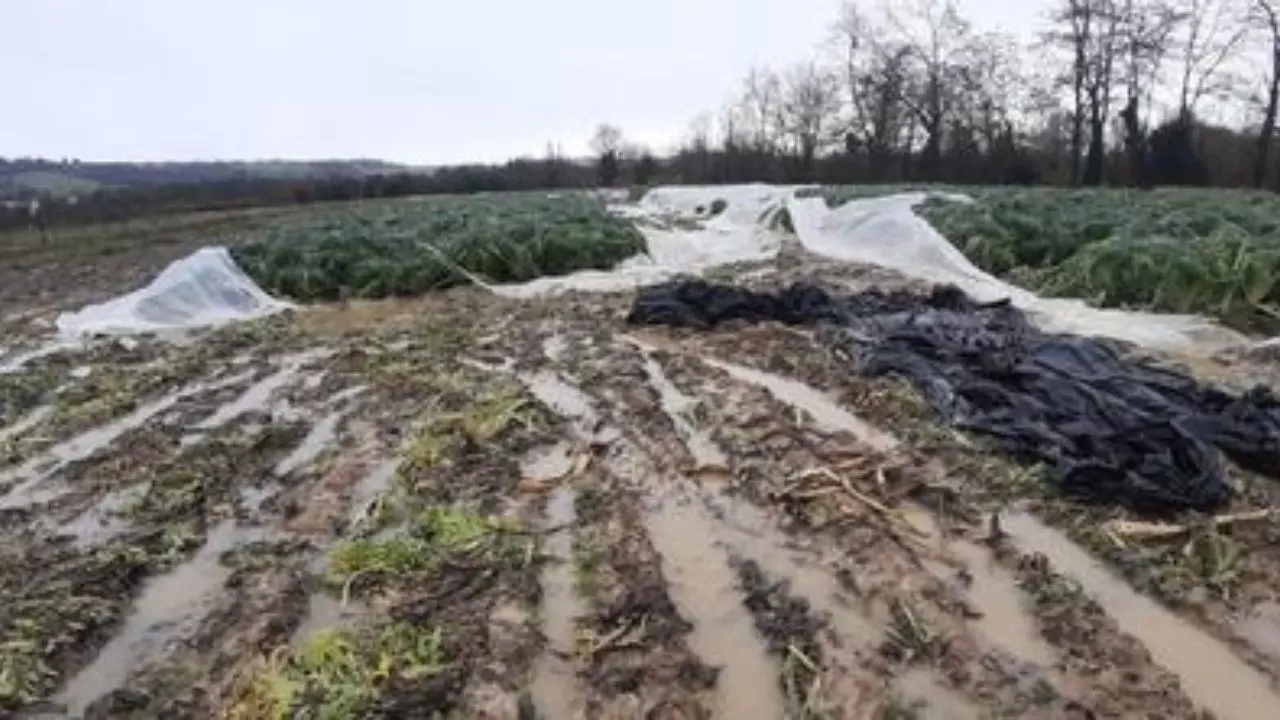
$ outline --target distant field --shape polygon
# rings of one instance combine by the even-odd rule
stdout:
[[[52,227],[47,237],[27,229],[0,232],[0,313],[35,305],[71,309],[87,302],[95,302],[144,284],[169,263],[219,239],[251,231],[290,217],[300,217],[315,213],[314,207],[287,207],[164,215],[127,221],[70,227]]]
[[[597,198],[577,192],[549,197],[541,192],[430,197],[187,214],[68,229],[54,228],[48,243],[27,230],[0,234],[0,298],[19,292],[55,258],[86,258],[58,270],[77,280],[77,289],[100,286],[108,265],[126,265],[153,273],[170,261],[206,243],[230,244],[242,265],[266,290],[300,300],[409,295],[459,284],[468,273],[492,282],[513,282],[585,268],[607,268],[643,249],[642,238],[628,221],[611,216]],[[1280,312],[1280,199],[1275,194],[1221,190],[1074,190],[1051,188],[932,188],[963,193],[977,200],[973,205],[932,200],[917,210],[974,263],[988,272],[1045,295],[1082,298],[1097,306],[1207,314],[1239,329],[1272,331]],[[858,198],[924,188],[917,186],[831,186],[818,190],[831,206]]]
[[[76,177],[69,174],[50,171],[29,171],[12,175],[0,182],[0,197],[4,196],[6,190],[27,190],[59,197],[63,197],[101,189],[105,185],[94,180]]]

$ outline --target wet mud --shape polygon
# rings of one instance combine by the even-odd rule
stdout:
[[[635,332],[621,324],[631,297],[579,293],[515,302],[464,288],[419,299],[337,304],[206,334],[182,345],[146,340],[51,349],[0,375],[0,644],[0,711],[42,717],[390,717],[919,718],[1272,717],[1280,668],[1280,553],[1272,517],[1151,526],[1077,507],[1043,491],[1035,472],[935,423],[923,403],[898,382],[857,378],[811,334],[770,327]],[[801,276],[844,287],[898,281],[887,274],[822,263],[791,253],[780,263],[733,268],[750,285],[769,288]],[[1280,498],[1274,488],[1243,476],[1240,512],[1263,510]],[[1214,366],[1220,374],[1249,365],[1234,359]]]

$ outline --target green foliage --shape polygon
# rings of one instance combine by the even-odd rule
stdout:
[[[626,220],[609,214],[601,201],[583,193],[530,193],[475,196],[445,196],[379,203],[333,212],[299,224],[280,225],[261,232],[234,247],[232,254],[243,269],[266,291],[303,301],[415,295],[471,282],[473,277],[492,283],[518,282],[585,269],[606,269],[645,250],[643,236]]]
[[[445,669],[441,631],[405,623],[396,623],[375,631],[356,633],[344,630],[325,630],[317,632],[299,650],[277,654],[238,694],[225,716],[242,720],[281,720],[294,717],[308,717],[342,720],[366,717],[379,696],[380,687],[393,679],[419,682]]]
[[[1209,314],[1235,327],[1250,328],[1280,300],[1280,198],[1272,194],[1217,190],[1164,189],[1145,191],[1110,189],[1064,189],[954,188],[976,199],[972,204],[931,199],[917,210],[979,267],[1011,282],[1051,296],[1079,297],[1100,306],[1149,309],[1169,312]],[[831,204],[861,197],[914,188],[889,187],[822,190]]]
[[[480,515],[463,508],[448,506],[430,506],[420,512],[410,525],[405,535],[382,540],[372,538],[349,540],[338,543],[329,553],[329,565],[325,577],[328,584],[338,587],[348,585],[354,578],[373,575],[400,580],[436,569],[444,560],[461,555],[478,555],[490,560],[511,559],[518,553],[519,547],[510,532],[513,528],[500,520]]]

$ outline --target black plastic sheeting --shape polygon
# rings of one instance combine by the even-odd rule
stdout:
[[[980,305],[954,286],[939,286],[927,297],[903,291],[870,291],[837,297],[816,286],[798,283],[774,295],[695,280],[683,280],[641,290],[626,322],[708,329],[731,320],[831,325],[837,349],[855,365],[851,370],[872,376],[894,374],[908,378],[947,423],[991,437],[999,448],[1024,459],[1045,462],[1060,490],[1089,500],[1123,504],[1141,512],[1156,513],[1184,510],[1212,511],[1227,503],[1232,493],[1222,458],[1223,453],[1244,468],[1273,477],[1280,476],[1280,402],[1269,389],[1260,386],[1239,397],[1208,387],[1186,376],[1122,358],[1111,345],[1096,339],[1043,333],[1007,301]]]

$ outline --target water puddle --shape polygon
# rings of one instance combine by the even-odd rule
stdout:
[[[551,494],[546,507],[546,523],[548,528],[560,528],[546,537],[546,551],[556,557],[545,566],[541,577],[542,595],[541,616],[547,645],[535,662],[532,689],[534,703],[543,718],[571,718],[579,716],[582,710],[574,700],[581,696],[572,659],[576,642],[576,619],[586,611],[574,587],[571,525],[575,519],[575,491],[565,482]],[[562,471],[558,466],[545,469],[546,473],[561,477],[570,470],[567,463]]]
[[[240,504],[251,513],[260,512],[264,502],[275,496],[283,489],[283,485],[273,480],[264,483],[260,486],[245,485],[238,492]]]
[[[122,686],[133,672],[161,656],[170,642],[196,630],[206,614],[210,597],[223,587],[232,570],[220,563],[220,555],[240,545],[258,539],[257,535],[227,519],[209,532],[205,545],[188,560],[167,573],[150,580],[134,604],[132,612],[116,636],[101,650],[92,663],[74,676],[58,696],[57,702],[67,705],[68,715],[79,717],[92,702]]]
[[[822,557],[794,549],[767,513],[746,501],[722,494],[703,493],[700,500],[721,520],[713,527],[719,540],[735,554],[756,562],[766,574],[777,580],[787,582],[792,593],[807,600],[815,611],[828,616],[832,627],[846,643],[866,647],[878,647],[884,637],[884,628],[870,621],[860,610],[849,603],[848,594],[833,574],[824,567]]]
[[[1040,635],[1037,624],[1028,607],[1025,595],[1018,587],[1013,575],[997,563],[988,550],[969,541],[957,540],[948,544],[949,550],[964,563],[970,579],[967,586],[968,595],[982,615],[975,623],[980,634],[1020,659],[1034,663],[1045,669],[1053,668],[1057,661],[1054,652]]]
[[[283,477],[314,462],[327,448],[336,442],[338,427],[346,412],[334,412],[325,416],[314,424],[308,433],[288,455],[277,463],[273,471],[276,476]]]
[[[908,670],[894,679],[892,687],[899,696],[899,705],[904,711],[901,715],[882,714],[883,717],[920,717],[932,720],[977,720],[988,716],[972,704],[960,693],[944,686],[934,674],[922,667]]]
[[[350,502],[350,522],[353,526],[368,519],[373,502],[389,489],[400,464],[400,458],[390,458],[380,462],[372,471],[366,475],[352,488]]]
[[[321,370],[307,374],[302,378],[301,385],[305,390],[314,390],[319,389],[322,385],[327,373],[327,370]]]
[[[54,410],[53,406],[45,405],[37,408],[13,424],[0,429],[0,444],[27,432],[53,415]]]
[[[531,374],[523,374],[518,377],[536,398],[561,416],[579,421],[588,432],[591,428],[584,427],[595,422],[596,414],[592,401],[585,393],[550,372],[540,372]]]
[[[662,408],[675,427],[699,469],[703,468],[728,470],[729,464],[728,458],[707,433],[697,428],[688,418],[688,412],[697,405],[697,401],[681,393],[666,375],[660,364],[653,357],[646,357],[646,369],[651,385],[659,394]]]
[[[246,372],[211,383],[197,383],[175,391],[156,400],[141,405],[128,414],[54,446],[16,469],[0,472],[0,485],[21,478],[26,479],[0,499],[0,509],[18,508],[53,499],[65,493],[65,489],[46,488],[40,491],[36,486],[67,465],[87,458],[95,452],[109,445],[122,435],[141,426],[171,408],[183,399],[203,391],[233,384],[248,377]]]
[[[307,612],[291,636],[290,645],[297,650],[304,646],[313,634],[320,631],[344,627],[368,611],[367,606],[356,600],[351,600],[344,606],[340,600],[323,593],[314,593],[309,596]]]
[[[696,500],[662,502],[644,516],[650,537],[662,559],[663,572],[668,581],[668,590],[681,615],[694,625],[689,641],[692,649],[711,665],[722,667],[717,684],[718,707],[725,718],[784,717],[784,704],[777,684],[778,669],[744,605],[736,574],[729,565],[726,551],[715,542],[714,522]]]
[[[77,343],[66,341],[55,341],[41,346],[17,351],[5,356],[0,356],[0,375],[19,371],[29,362],[53,355],[60,351],[77,347]]]
[[[557,362],[563,358],[568,349],[568,343],[566,338],[562,335],[556,334],[545,339],[542,346],[544,357],[551,362]]]
[[[879,450],[888,450],[899,444],[894,437],[867,423],[848,411],[842,408],[825,393],[802,382],[774,374],[704,356],[703,362],[728,373],[734,378],[766,389],[778,400],[807,413],[819,427],[829,432],[847,432]]]
[[[238,417],[249,412],[266,410],[274,394],[291,383],[306,364],[329,355],[333,351],[318,349],[286,355],[277,371],[251,386],[234,400],[222,406],[206,419],[195,425],[196,430],[210,430],[218,428]]]
[[[73,537],[75,546],[83,550],[98,546],[121,534],[131,526],[128,519],[123,516],[124,511],[132,504],[144,497],[150,487],[149,483],[144,482],[127,488],[113,490],[100,499],[95,505],[58,529],[58,534]]]
[[[567,442],[561,442],[531,452],[521,463],[521,474],[523,479],[541,484],[559,480],[573,471],[577,458],[572,445]]]
[[[1269,656],[1274,660],[1280,661],[1280,604],[1268,602],[1255,607],[1251,612],[1238,622],[1235,629],[1238,636],[1257,650]]]
[[[1157,663],[1179,676],[1183,688],[1191,699],[1223,720],[1237,720],[1274,718],[1280,700],[1267,678],[1235,655],[1222,643],[1177,616],[1150,598],[1139,594],[1061,532],[1046,525],[1027,513],[1010,513],[1002,517],[1002,525],[1023,552],[1040,552],[1048,558],[1056,571],[1080,582],[1085,592],[1098,602],[1123,630],[1143,643]]]
[[[1027,599],[1012,573],[1000,566],[987,548],[963,538],[945,538],[933,514],[923,507],[907,502],[901,510],[903,517],[918,530],[935,539],[940,553],[949,556],[963,566],[966,576],[964,581],[959,583],[965,597],[981,615],[973,621],[979,635],[1023,661],[1033,663],[1048,671],[1056,665],[1056,654],[1039,633],[1037,622],[1027,605]],[[946,582],[956,582],[960,579],[956,568],[937,560],[924,559],[925,566],[933,576]]]

